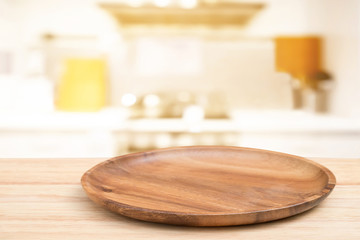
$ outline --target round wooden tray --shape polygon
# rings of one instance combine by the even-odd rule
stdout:
[[[301,157],[280,153],[256,149],[233,147],[209,146],[193,146],[162,149],[152,151],[130,154],[113,158],[97,165],[85,173],[81,180],[84,190],[92,200],[110,210],[129,217],[147,221],[171,224],[195,226],[223,226],[259,223],[288,217],[305,211],[315,206],[328,196],[334,187],[336,182],[335,177],[328,169],[312,161]]]

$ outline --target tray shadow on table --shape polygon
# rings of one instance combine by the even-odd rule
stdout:
[[[279,225],[289,223],[287,222],[297,220],[299,221],[307,215],[312,211],[316,211],[316,209],[313,209],[297,215],[282,219],[263,223],[252,224],[246,225],[228,226],[216,227],[200,227],[184,226],[172,225],[157,223],[147,222],[130,218],[116,214],[117,213],[111,213],[120,219],[118,220],[128,219],[126,220],[132,222],[135,224],[142,225],[143,227],[160,228],[158,229],[164,228],[176,230],[180,229],[184,231],[195,232],[208,231],[206,232],[212,231],[217,232],[222,231],[237,230],[244,229],[242,230],[250,229],[254,230],[260,228],[274,227],[274,225]]]
[[[301,221],[318,210],[317,207],[296,215],[289,217],[273,221],[262,223],[253,224],[247,225],[227,226],[219,227],[197,227],[187,226],[171,225],[159,223],[148,222],[135,219],[124,216],[110,211],[95,204],[90,199],[86,199],[90,208],[90,205],[96,209],[96,214],[104,215],[100,218],[110,219],[114,221],[119,221],[119,225],[120,224],[125,222],[129,224],[133,224],[139,227],[157,229],[175,230],[173,231],[179,230],[191,232],[198,232],[205,231],[210,232],[214,231],[214,232],[234,230],[255,230],[259,228],[267,228],[274,227],[280,225],[285,225],[290,222],[297,221]]]

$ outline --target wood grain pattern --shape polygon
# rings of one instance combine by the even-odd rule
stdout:
[[[328,198],[322,204],[310,211],[282,220],[261,224],[228,227],[206,228],[197,228],[166,225],[134,220],[105,210],[90,201],[79,184],[79,180],[84,171],[96,164],[105,160],[104,158],[90,159],[67,158],[59,159],[0,159],[0,239],[12,240],[33,239],[42,240],[79,239],[96,240],[100,239],[113,240],[124,239],[128,240],[149,239],[195,239],[217,240],[222,239],[256,239],[285,240],[292,239],[307,240],[313,238],[332,240],[346,239],[351,240],[356,240],[360,239],[360,169],[360,159],[343,159],[317,158],[313,160],[330,168],[337,177],[337,186]]]
[[[325,199],[335,186],[335,177],[327,168],[304,158],[285,154],[255,149],[231,147],[216,147],[194,146],[163,149],[117,157],[104,162],[87,171],[82,178],[82,184],[90,199],[108,209],[129,217],[147,221],[180,225],[197,226],[221,226],[250,224],[270,221],[287,217],[303,212],[315,206]]]

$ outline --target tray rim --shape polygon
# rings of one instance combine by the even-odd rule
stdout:
[[[304,157],[280,152],[255,148],[231,146],[211,145],[195,145],[193,146],[186,146],[163,148],[146,151],[136,152],[114,157],[95,165],[84,173],[81,178],[81,185],[90,199],[98,204],[103,205],[105,203],[113,205],[118,208],[128,210],[132,210],[138,212],[143,212],[173,216],[191,216],[198,217],[215,216],[219,217],[247,215],[269,212],[274,212],[284,210],[298,206],[307,205],[303,210],[294,213],[288,216],[289,217],[308,210],[316,206],[330,194],[336,185],[336,177],[328,168],[316,162]],[[277,208],[271,208],[260,210],[244,212],[225,213],[191,213],[171,211],[151,209],[149,208],[138,207],[115,201],[102,197],[96,194],[91,194],[89,190],[87,179],[92,172],[99,167],[108,163],[131,157],[140,156],[146,153],[157,153],[169,151],[175,151],[181,149],[188,149],[190,148],[207,148],[211,149],[215,148],[240,150],[269,153],[273,154],[282,155],[280,156],[295,158],[313,165],[324,171],[328,178],[328,180],[326,184],[320,192],[306,198],[301,202],[282,206]],[[107,209],[120,214],[120,212],[107,207],[105,208]],[[270,220],[259,221],[262,222],[266,222]],[[280,217],[276,219],[281,219],[285,217]],[[150,221],[149,219],[144,221]]]

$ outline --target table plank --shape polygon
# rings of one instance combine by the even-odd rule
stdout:
[[[78,184],[83,173],[95,165],[107,159],[104,158],[94,158],[82,159],[78,158],[56,159],[0,159],[0,184],[41,184],[45,183],[58,184]],[[311,159],[327,167],[335,174],[337,181],[337,185],[348,184],[360,184],[360,159],[331,159],[313,158]]]
[[[337,185],[344,185],[342,184],[351,185],[360,185],[360,159],[349,159],[329,158],[310,158],[310,159],[323,165],[329,169],[333,172],[335,176],[337,181]]]
[[[69,239],[73,238],[100,239],[106,237],[106,239],[119,239],[119,236],[127,236],[120,239],[139,239],[143,238],[158,239],[184,239],[188,237],[195,238],[221,239],[226,238],[235,239],[239,237],[273,239],[287,239],[291,237],[298,239],[307,239],[312,236],[320,236],[327,239],[341,239],[345,235],[349,239],[360,239],[360,230],[360,186],[338,186],[329,198],[317,207],[303,214],[286,219],[263,224],[244,226],[213,228],[198,228],[171,226],[159,224],[142,222],[117,215],[109,212],[92,203],[85,195],[79,186],[71,185],[37,185],[25,190],[23,185],[14,187],[6,186],[0,186],[0,209],[1,214],[0,223],[0,232],[4,239],[45,239],[51,237],[51,239]],[[23,200],[27,195],[28,201]]]
[[[49,159],[45,158],[41,159],[13,159],[0,159],[0,184],[45,184],[43,183],[52,184],[80,184],[80,180],[83,173],[95,165],[107,159],[104,158],[95,158],[81,159],[83,158]]]
[[[212,228],[201,228],[174,226],[143,222],[114,214],[96,205],[87,198],[79,183],[82,173],[95,164],[105,159],[5,159],[0,161],[0,239],[40,239],[173,239],[276,239],[287,239],[291,238],[302,239],[360,239],[360,188],[358,172],[360,163],[359,159],[314,159],[318,162],[326,166],[333,171],[341,184],[337,185],[331,195],[317,207],[307,212],[290,218],[262,224],[243,226]],[[22,178],[21,174],[26,174]]]

